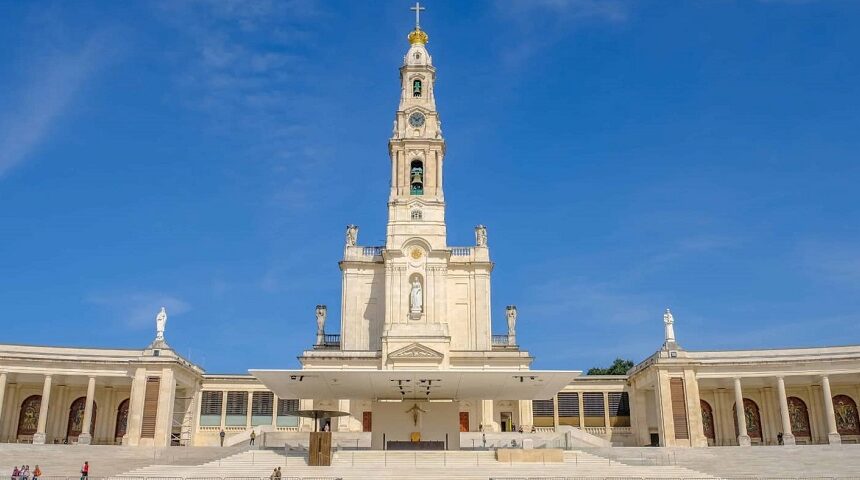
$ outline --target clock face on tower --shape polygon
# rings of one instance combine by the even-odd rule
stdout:
[[[413,112],[409,117],[409,124],[413,127],[420,127],[425,123],[425,118],[423,114],[419,112]]]

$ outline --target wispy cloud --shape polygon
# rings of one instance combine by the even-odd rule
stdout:
[[[80,47],[56,49],[46,53],[32,56],[37,59],[23,67],[32,73],[18,86],[6,86],[11,90],[10,98],[14,98],[13,102],[0,113],[0,177],[19,164],[33,158],[35,152],[49,138],[53,127],[72,104],[82,87],[111,55],[113,43],[106,32],[92,34]]]
[[[275,1],[227,1],[165,2],[160,4],[160,17],[187,38],[187,43],[173,54],[178,68],[177,80],[181,102],[210,116],[213,128],[234,138],[244,137],[254,139],[247,144],[246,156],[271,162],[273,170],[285,163],[295,167],[302,163],[296,157],[303,155],[304,149],[299,140],[305,137],[311,127],[304,122],[313,100],[309,92],[312,82],[305,73],[312,65],[307,56],[314,43],[314,35],[308,27],[323,14],[317,2],[309,0]]]
[[[516,68],[544,50],[553,46],[572,30],[588,23],[617,24],[625,22],[629,15],[629,3],[618,0],[510,0],[493,3],[499,16],[515,27],[510,33],[515,42],[501,50],[504,63],[510,68]]]
[[[101,292],[91,294],[85,298],[84,302],[106,308],[119,321],[132,328],[138,329],[150,325],[154,326],[154,319],[162,305],[167,309],[169,316],[180,315],[187,312],[191,309],[189,303],[174,295],[162,292],[144,291],[121,291],[119,292]]]
[[[860,247],[853,244],[837,243],[831,242],[815,241],[803,243],[800,247],[800,258],[806,268],[817,278],[825,281],[855,286],[860,279]]]

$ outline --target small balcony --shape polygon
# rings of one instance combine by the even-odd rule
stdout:
[[[314,350],[339,350],[341,345],[340,334],[325,334],[321,343],[314,345]]]

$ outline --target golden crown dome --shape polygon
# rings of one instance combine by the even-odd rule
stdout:
[[[408,38],[410,44],[427,44],[429,40],[429,36],[417,26],[413,31],[409,33]]]

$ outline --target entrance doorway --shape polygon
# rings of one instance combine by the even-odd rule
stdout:
[[[362,417],[362,432],[372,432],[372,412],[368,411],[364,411]]]
[[[460,432],[469,432],[469,426],[470,428],[469,419],[469,412],[459,412],[459,420]]]
[[[501,430],[503,432],[512,432],[513,428],[512,413],[510,412],[500,412],[500,416]]]

